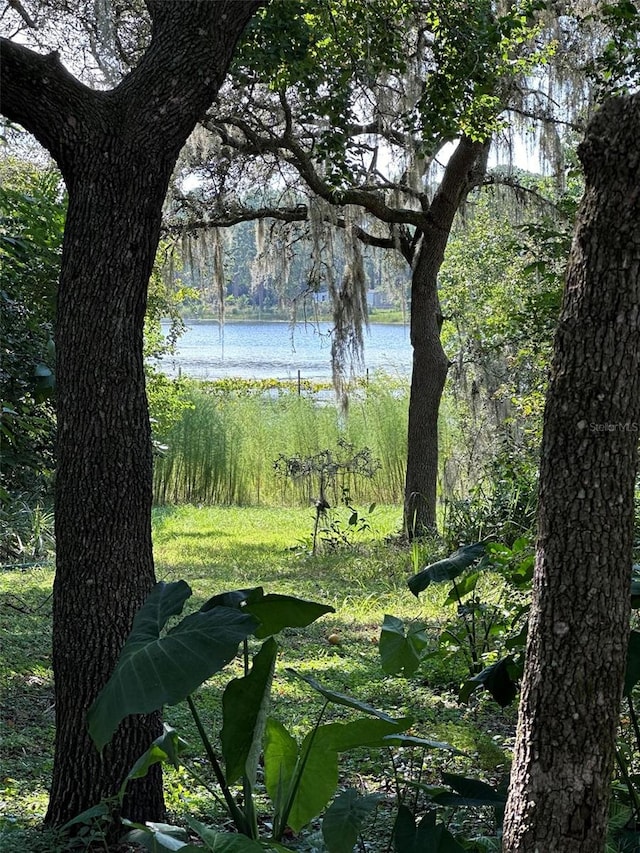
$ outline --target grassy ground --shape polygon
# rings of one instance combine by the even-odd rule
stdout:
[[[193,608],[217,592],[260,585],[268,592],[287,593],[333,605],[336,611],[303,630],[286,630],[274,692],[274,713],[298,738],[308,731],[320,706],[317,696],[285,672],[287,665],[394,715],[409,714],[415,719],[413,734],[447,741],[467,754],[453,759],[448,752],[400,753],[393,758],[396,766],[420,775],[422,782],[437,783],[441,769],[471,773],[494,781],[505,771],[514,713],[501,714],[483,700],[469,708],[457,704],[454,691],[466,672],[457,663],[432,662],[410,680],[383,675],[377,645],[384,613],[428,623],[435,631],[452,609],[443,607],[445,587],[429,588],[418,603],[405,586],[407,577],[427,562],[440,557],[436,545],[414,554],[389,537],[399,529],[400,509],[378,507],[370,519],[372,530],[355,538],[354,547],[335,549],[328,542],[317,556],[309,554],[313,520],[312,510],[219,507],[158,509],[154,519],[156,571],[160,580],[184,579],[193,587]],[[0,601],[2,724],[0,847],[7,853],[62,850],[54,835],[36,831],[45,813],[53,743],[53,694],[50,647],[52,566],[25,566],[0,570]],[[208,822],[216,821],[216,804],[203,789],[192,786],[182,774],[166,773],[166,796],[171,820],[179,822],[188,812]],[[388,756],[363,753],[343,763],[341,782],[387,793],[393,788],[393,769]],[[198,698],[202,716],[213,733],[218,731],[220,691],[230,676],[236,674],[233,665],[204,688]],[[186,707],[167,708],[165,717],[193,744],[197,743]],[[385,849],[383,836],[373,848]]]

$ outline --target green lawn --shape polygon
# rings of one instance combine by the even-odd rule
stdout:
[[[402,513],[398,507],[377,507],[370,518],[371,531],[356,536],[350,548],[335,548],[328,542],[317,556],[309,554],[314,512],[308,509],[213,507],[159,509],[154,516],[154,540],[157,578],[166,581],[186,579],[195,594],[186,606],[195,608],[217,592],[260,585],[268,592],[285,593],[330,604],[336,611],[305,629],[286,629],[275,683],[273,713],[299,738],[312,726],[320,705],[319,696],[284,671],[287,666],[394,715],[411,715],[415,720],[412,733],[449,742],[467,754],[453,759],[446,751],[395,755],[394,764],[430,783],[438,782],[441,769],[470,772],[493,781],[503,774],[507,763],[505,748],[512,735],[513,713],[499,713],[483,698],[470,708],[456,703],[455,689],[466,673],[459,665],[434,660],[409,680],[386,676],[381,668],[377,645],[384,613],[426,622],[437,635],[437,628],[455,609],[443,606],[447,586],[430,587],[418,602],[406,588],[406,579],[424,564],[443,555],[434,545],[413,553],[396,538]],[[50,851],[57,849],[53,835],[35,832],[45,813],[54,733],[50,643],[52,566],[0,569],[0,605],[2,714],[1,847],[7,853],[25,850]],[[218,815],[214,800],[201,788],[192,785],[182,773],[166,773],[167,799],[171,819],[179,822],[186,812],[212,823]],[[388,793],[394,788],[390,756],[363,752],[343,762],[341,783]],[[219,729],[220,688],[239,670],[234,664],[204,687],[198,697],[202,715],[213,734]],[[195,749],[197,741],[187,709],[180,705],[166,709],[165,719],[180,730]]]

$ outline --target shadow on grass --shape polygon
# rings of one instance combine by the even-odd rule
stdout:
[[[329,688],[350,695],[396,717],[410,714],[415,720],[413,734],[448,742],[481,760],[430,754],[426,760],[434,784],[441,767],[464,772],[465,767],[491,766],[505,761],[503,751],[479,727],[489,715],[477,716],[456,704],[453,684],[437,683],[428,667],[410,680],[388,677],[382,672],[377,646],[383,612],[398,613],[396,606],[406,601],[412,619],[420,612],[404,584],[410,571],[408,553],[382,543],[343,553],[325,553],[313,558],[296,547],[296,537],[304,538],[310,531],[309,514],[283,511],[280,527],[277,513],[255,511],[164,507],[154,512],[154,543],[157,578],[168,580],[186,579],[195,590],[184,611],[193,611],[214,593],[260,585],[268,592],[289,594],[334,605],[339,612],[326,616],[306,629],[287,629],[280,636],[282,648],[273,690],[272,712],[300,741],[314,723],[324,700],[303,681],[285,672],[288,666],[316,679]],[[44,814],[53,743],[52,685],[50,675],[50,598],[53,570],[0,573],[0,629],[9,642],[2,642],[3,725],[9,732],[10,764],[3,746],[4,772],[14,788],[4,796],[10,812],[25,822]],[[229,680],[242,674],[242,667],[236,660],[198,691],[196,700],[209,732],[218,738],[222,691]],[[379,752],[359,753],[340,766],[343,782],[358,785],[364,774],[382,787],[389,779]],[[185,704],[165,709],[165,717],[188,737],[194,757],[199,756],[198,737]],[[174,789],[171,774],[167,774],[170,807],[183,816],[191,808]],[[334,705],[326,721],[353,718],[353,712]],[[454,682],[455,672],[443,675]],[[203,809],[209,809],[203,796]]]

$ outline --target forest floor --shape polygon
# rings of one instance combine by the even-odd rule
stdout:
[[[467,775],[499,786],[508,773],[516,710],[501,710],[484,694],[474,694],[468,705],[459,703],[456,692],[468,673],[459,649],[439,650],[438,638],[446,621],[456,619],[456,607],[445,603],[449,585],[433,585],[417,599],[407,590],[407,579],[426,564],[444,556],[437,542],[410,548],[395,535],[402,515],[397,507],[377,507],[368,520],[371,529],[356,534],[340,518],[321,537],[317,555],[310,554],[314,519],[311,509],[212,507],[159,508],[154,515],[154,543],[157,578],[164,581],[187,580],[194,593],[187,606],[197,609],[204,600],[223,591],[260,586],[268,593],[287,594],[332,605],[336,610],[304,629],[288,629],[282,634],[271,711],[299,741],[313,727],[323,698],[286,672],[288,667],[396,717],[412,716],[411,735],[445,742],[456,750],[401,747],[393,750],[363,750],[345,755],[340,765],[340,786],[383,795],[377,817],[363,830],[364,850],[389,850],[391,817],[399,796],[406,797],[417,814],[424,813],[425,803],[419,785],[442,786],[442,772]],[[50,643],[53,565],[3,566],[0,570],[0,687],[2,691],[2,771],[0,779],[0,847],[4,853],[48,853],[71,848],[55,833],[41,831],[53,757],[54,709]],[[410,678],[387,675],[382,669],[378,643],[385,613],[425,625],[433,652]],[[189,815],[207,824],[221,825],[223,818],[217,803],[203,787],[192,783],[184,771],[165,772],[165,795],[171,823],[183,824]],[[494,835],[493,809],[439,809],[452,834]],[[220,729],[220,691],[235,673],[233,664],[199,690],[199,711],[213,738]],[[189,743],[193,759],[198,762],[197,737],[188,709],[182,704],[165,709],[165,718]],[[289,840],[299,850],[318,848],[318,825]],[[345,708],[338,707],[337,718],[344,718]]]

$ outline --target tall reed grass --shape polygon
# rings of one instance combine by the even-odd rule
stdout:
[[[358,502],[398,503],[402,501],[406,448],[408,383],[386,377],[378,377],[353,389],[348,413],[344,414],[330,401],[308,391],[299,395],[296,389],[283,385],[265,391],[262,387],[234,386],[227,383],[190,383],[186,392],[192,406],[184,410],[180,419],[159,441],[168,448],[156,461],[154,475],[154,497],[157,504],[171,503],[263,505],[293,505],[306,503],[317,497],[317,482],[286,480],[274,470],[274,462],[280,456],[305,458],[327,449],[336,450],[340,439],[351,443],[356,451],[367,446],[382,465],[372,480],[353,478],[348,482],[351,499]]]

